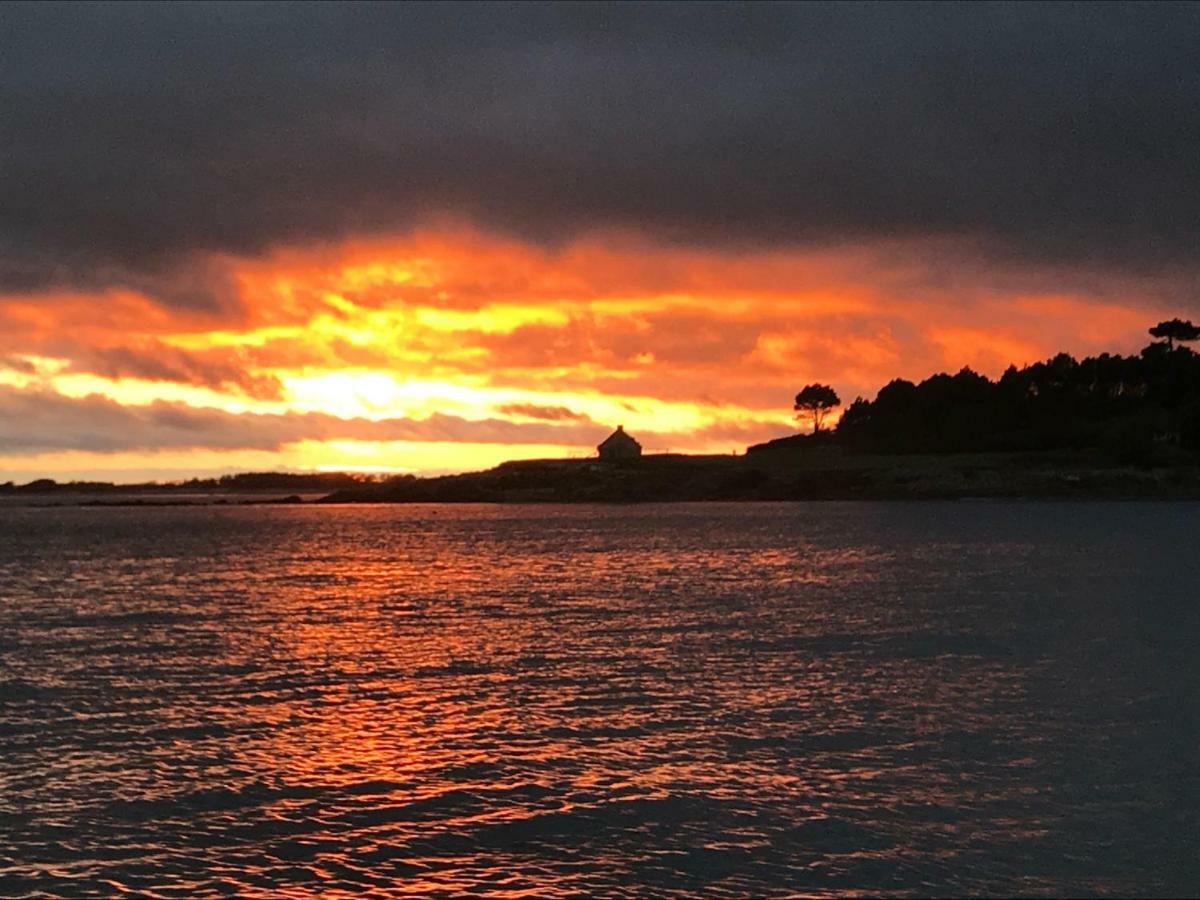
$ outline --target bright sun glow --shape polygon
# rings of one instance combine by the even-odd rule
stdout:
[[[963,316],[936,299],[892,298],[887,292],[889,273],[861,252],[725,254],[625,243],[579,242],[554,252],[469,231],[310,249],[292,248],[253,262],[235,260],[240,307],[224,315],[172,312],[131,294],[115,295],[106,307],[67,297],[60,305],[0,300],[14,350],[0,356],[0,389],[61,398],[91,409],[101,398],[135,414],[138,435],[170,430],[169,450],[149,446],[118,452],[104,434],[105,451],[14,453],[2,459],[10,469],[84,473],[142,468],[154,472],[275,467],[377,471],[439,471],[482,468],[506,458],[588,455],[609,430],[621,423],[652,451],[727,453],[792,430],[791,397],[804,382],[830,381],[847,400],[872,393],[892,377],[915,377],[968,364],[996,376],[1008,362],[1027,363],[1052,348],[1110,349],[1150,312],[1110,305],[1081,332],[1077,322],[1096,306],[1073,296],[980,296]],[[213,437],[187,424],[192,413],[227,415],[232,433]],[[190,435],[221,446],[176,447]],[[315,430],[307,436],[286,424],[301,417]],[[860,277],[872,270],[872,288]]]

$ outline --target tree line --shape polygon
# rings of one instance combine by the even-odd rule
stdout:
[[[859,397],[848,405],[832,433],[822,427],[842,402],[830,385],[808,384],[795,396],[794,411],[801,421],[812,426],[813,437],[852,449],[873,452],[966,452],[1106,448],[1130,462],[1143,458],[1158,444],[1200,453],[1200,356],[1184,345],[1200,339],[1200,326],[1177,318],[1148,329],[1156,340],[1135,356],[1105,354],[1078,360],[1065,353],[1022,368],[1010,366],[996,382],[966,367],[954,375],[940,373],[917,383],[898,378],[886,384],[872,401]]]

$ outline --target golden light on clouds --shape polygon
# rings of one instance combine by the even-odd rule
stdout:
[[[789,431],[791,397],[804,382],[829,382],[847,399],[872,394],[892,377],[913,378],[970,365],[990,375],[1058,351],[1128,350],[1154,312],[1145,305],[1042,289],[1028,278],[977,282],[978,273],[942,245],[849,247],[816,251],[726,251],[675,247],[610,236],[545,248],[469,230],[416,233],[408,237],[280,249],[257,260],[221,259],[237,294],[220,307],[201,309],[166,306],[131,293],[1,298],[0,389],[61,401],[98,432],[69,428],[75,446],[64,447],[48,411],[34,424],[46,431],[0,453],[5,469],[69,476],[111,471],[188,473],[249,467],[432,472],[482,468],[509,458],[586,455],[611,427],[622,423],[652,450],[726,453]],[[131,415],[140,442],[123,444],[102,433],[112,415]]]

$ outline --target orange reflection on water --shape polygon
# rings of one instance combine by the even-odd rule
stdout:
[[[170,885],[194,893],[472,893],[505,897],[643,893],[761,896],[783,893],[991,893],[1012,882],[1011,859],[1032,860],[1026,884],[1050,894],[1069,884],[1098,892],[1136,887],[1129,873],[1095,869],[1114,833],[1146,853],[1186,832],[1157,799],[1173,756],[1144,767],[1157,741],[1147,690],[1170,690],[1159,656],[1173,659],[1169,633],[1119,645],[1137,661],[1124,673],[1079,666],[1097,644],[1090,636],[1064,651],[1079,626],[1064,623],[1064,605],[1094,612],[1104,585],[1125,576],[1102,555],[1030,541],[1027,513],[999,504],[682,504],[670,506],[518,507],[468,506],[18,510],[0,569],[2,643],[0,781],[28,814],[7,817],[8,840],[23,855],[0,870],[45,893],[161,892]],[[1070,535],[1103,515],[1137,515],[1127,507],[1072,513]],[[1136,560],[1138,529],[1112,529]],[[1111,643],[1124,632],[1082,617]],[[1108,759],[1133,778],[1112,780]],[[1069,845],[1082,866],[1060,861]]]

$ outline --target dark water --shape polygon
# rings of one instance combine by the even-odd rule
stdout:
[[[1196,894],[1200,877],[1200,506],[1186,504],[959,503],[570,507],[0,509],[0,894],[388,893],[565,896],[848,894]]]

